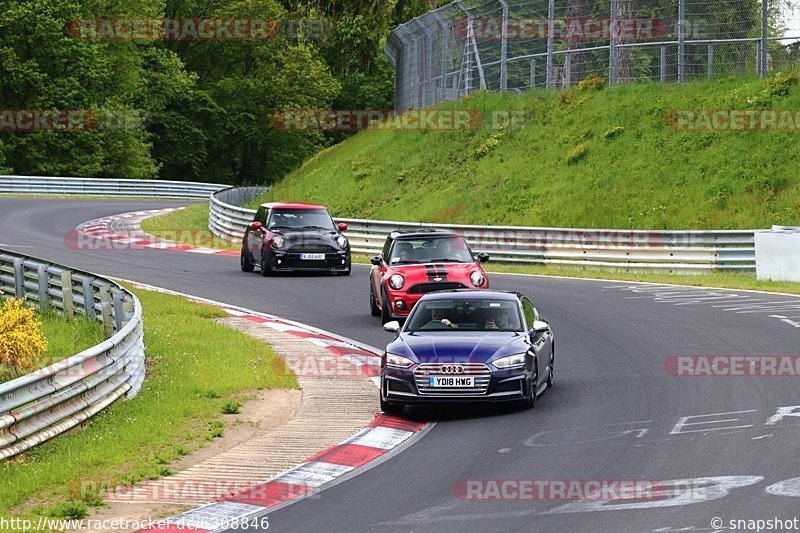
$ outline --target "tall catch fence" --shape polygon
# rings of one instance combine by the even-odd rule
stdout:
[[[706,77],[754,75],[796,66],[800,55],[800,38],[787,39],[787,25],[798,25],[787,17],[787,6],[798,3],[764,0],[458,0],[409,21],[392,31],[384,51],[395,68],[395,108],[399,110],[427,108],[443,100],[453,100],[478,90],[521,91],[536,87],[567,88],[594,74],[612,84],[639,81],[679,82]]]

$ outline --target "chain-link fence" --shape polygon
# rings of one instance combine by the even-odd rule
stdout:
[[[613,83],[647,80],[677,82],[704,77],[756,74],[763,75],[768,71],[797,65],[800,54],[799,38],[785,39],[786,23],[781,24],[781,14],[798,2],[777,0],[494,0],[459,0],[414,19],[392,31],[387,41],[386,54],[395,67],[395,106],[397,110],[426,108],[441,100],[451,100],[481,89],[519,91],[534,87],[567,88],[593,74]]]

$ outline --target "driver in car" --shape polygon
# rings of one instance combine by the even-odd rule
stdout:
[[[447,315],[443,309],[437,309],[435,308],[431,310],[431,321],[440,322],[445,325],[451,328],[458,328],[458,325],[447,318]]]
[[[492,316],[485,322],[485,329],[490,330],[503,330],[509,328],[510,322],[509,311],[503,307],[493,310]]]

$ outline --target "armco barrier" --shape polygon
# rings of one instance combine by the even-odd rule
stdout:
[[[392,230],[428,226],[452,229],[463,234],[475,251],[489,253],[495,261],[515,263],[544,264],[639,270],[656,270],[680,272],[697,272],[713,270],[755,271],[754,230],[685,231],[610,230],[431,224],[341,218],[335,221],[348,223],[347,236],[355,253],[378,254],[386,237]],[[241,207],[258,195],[264,192],[265,188],[247,187],[227,189],[211,194],[209,228],[218,237],[237,243],[254,215],[254,210]]]
[[[0,176],[0,193],[39,194],[86,195],[99,196],[124,196],[166,198],[190,198],[207,199],[211,193],[228,187],[224,185],[210,183],[150,180],[134,180],[90,178],[23,176]]]
[[[5,297],[25,297],[33,306],[54,308],[67,315],[82,314],[103,322],[109,337],[106,341],[52,365],[0,385],[0,460],[14,456],[83,422],[122,396],[132,398],[138,393],[145,376],[144,346],[142,328],[142,310],[139,300],[131,293],[114,282],[96,275],[0,249],[0,289]]]

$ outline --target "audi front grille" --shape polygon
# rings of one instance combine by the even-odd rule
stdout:
[[[415,383],[420,395],[455,396],[486,394],[489,386],[492,371],[484,364],[480,363],[423,363],[414,370]],[[456,377],[474,377],[475,386],[470,388],[458,387],[429,387],[429,376],[446,376]],[[458,367],[463,371],[456,373],[452,373],[452,367]],[[451,372],[442,372],[442,367],[450,367]]]

